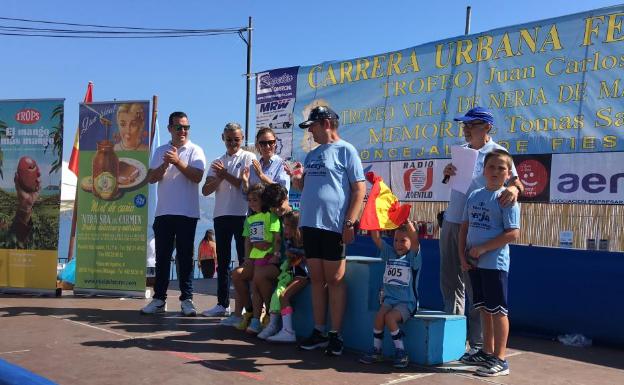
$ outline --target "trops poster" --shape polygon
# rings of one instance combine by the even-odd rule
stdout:
[[[293,80],[294,68],[265,71],[257,86],[267,94],[272,86],[274,95],[296,89],[295,101],[291,111],[292,97],[287,95],[279,100],[258,100],[258,111],[273,111],[277,120],[292,115],[292,121],[277,127],[292,127],[292,159],[301,161],[316,146],[309,132],[296,127],[316,105],[328,105],[340,115],[340,136],[356,147],[364,163],[391,162],[393,188],[400,187],[401,200],[448,200],[448,186],[440,185],[443,165],[449,162],[451,146],[465,142],[462,126],[452,119],[478,105],[492,110],[495,120],[491,136],[514,155],[571,154],[575,156],[552,156],[552,167],[558,170],[584,164],[604,157],[588,153],[624,152],[624,80],[621,75],[624,64],[624,6],[620,5],[428,43],[396,51],[299,67]],[[538,201],[620,204],[623,190],[619,177],[591,170],[589,174],[577,175],[581,188],[575,190],[564,173],[551,180],[549,188],[534,189],[532,199]],[[529,184],[536,175],[545,181],[550,163],[526,162],[522,176]],[[605,190],[583,189],[583,180],[593,181],[594,175]],[[398,169],[411,170],[409,177]]]
[[[148,194],[147,177],[149,153],[148,139],[149,102],[143,101],[79,104],[80,156],[78,186],[77,251],[76,287],[80,289],[129,292],[145,290],[147,218],[148,214]]]
[[[22,100],[0,101],[0,287],[42,290],[54,290],[56,286],[56,276],[62,155],[64,99],[51,99],[49,100]]]

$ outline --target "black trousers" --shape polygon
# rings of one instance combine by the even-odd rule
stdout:
[[[213,259],[206,259],[200,261],[200,267],[202,274],[204,278],[211,278],[214,276],[215,270],[215,260]]]
[[[154,294],[153,298],[157,299],[166,300],[170,274],[171,260],[174,246],[176,250],[176,258],[178,266],[178,276],[180,292],[180,301],[193,298],[192,276],[194,264],[193,258],[195,233],[198,219],[179,215],[162,215],[155,218],[153,226],[155,241],[156,262],[155,275]]]
[[[240,265],[242,265],[244,258],[244,238],[242,234],[245,216],[220,216],[213,219],[214,225],[218,265],[217,269],[218,285],[217,295],[219,304],[225,308],[229,307],[230,268],[231,257],[231,247],[232,237],[234,237],[236,245],[237,257]]]

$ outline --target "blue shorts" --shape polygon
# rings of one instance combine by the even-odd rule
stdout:
[[[473,294],[473,305],[475,309],[482,309],[488,313],[493,314],[501,313],[507,316],[508,312],[507,296],[508,288],[508,272],[501,270],[476,268],[469,271],[469,276],[471,281]]]

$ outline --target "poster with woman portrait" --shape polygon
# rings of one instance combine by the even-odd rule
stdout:
[[[82,103],[79,107],[80,159],[78,182],[77,250],[75,291],[82,292],[105,291],[109,293],[143,292],[145,288],[146,245],[148,205],[148,194],[147,177],[149,154],[149,101],[124,101],[118,102]]]
[[[45,100],[12,100],[0,101],[0,288],[6,288],[30,291],[46,291],[55,290],[58,240],[63,133],[64,99],[47,99]]]

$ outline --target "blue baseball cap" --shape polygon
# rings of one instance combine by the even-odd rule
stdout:
[[[299,128],[307,128],[317,121],[325,119],[335,120],[339,120],[339,116],[330,108],[326,106],[318,106],[313,108],[310,113],[307,120],[299,124]]]
[[[493,125],[494,123],[494,118],[491,112],[487,109],[483,107],[476,107],[471,109],[463,116],[457,117],[453,119],[456,121],[467,122],[471,122],[476,120],[480,120]]]

